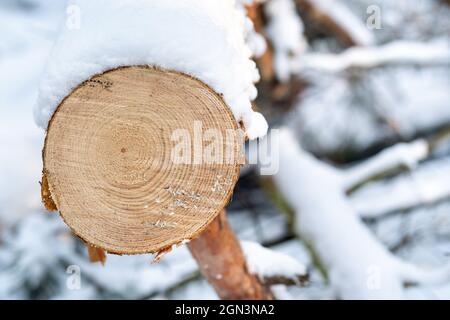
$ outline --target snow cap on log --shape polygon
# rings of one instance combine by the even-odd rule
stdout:
[[[114,1],[102,0],[77,0],[71,2],[75,19],[66,23],[49,60],[46,73],[41,83],[37,104],[35,110],[35,119],[39,126],[47,128],[49,121],[62,100],[84,81],[96,75],[121,66],[150,65],[187,74],[199,79],[221,95],[237,121],[244,124],[247,136],[251,139],[263,136],[267,130],[267,124],[262,115],[252,110],[252,100],[256,98],[257,92],[254,83],[260,79],[255,63],[251,59],[251,53],[244,40],[245,16],[236,8],[234,0],[217,1],[203,0],[179,0],[175,1],[157,0],[148,1],[140,0],[118,0]]]

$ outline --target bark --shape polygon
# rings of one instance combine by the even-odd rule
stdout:
[[[188,246],[193,256],[197,262],[203,275],[214,288],[221,299],[269,300],[274,299],[270,289],[262,284],[257,277],[248,271],[243,253],[239,242],[231,228],[227,220],[225,210],[219,214],[219,215],[198,238],[191,241]]]
[[[272,48],[268,42],[268,47],[262,56],[255,59],[261,76],[261,80],[269,82],[274,79],[273,54]],[[265,36],[264,31],[264,16],[262,10],[262,5],[258,3],[253,3],[250,5],[246,6],[248,16],[252,21],[254,25],[255,31]]]
[[[316,6],[314,1],[306,0],[295,0],[298,6],[300,11],[304,13],[310,19],[319,25],[322,26],[331,33],[344,44],[350,46],[360,46],[364,45],[349,32],[350,31],[332,16],[328,13],[324,11],[320,7]]]
[[[98,248],[86,243],[86,245],[88,252],[90,260],[92,263],[99,262],[103,265],[105,264],[106,260],[106,255],[105,251],[99,248]]]

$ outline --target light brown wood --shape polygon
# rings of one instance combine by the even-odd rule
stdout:
[[[116,69],[97,76],[79,86],[59,106],[49,125],[43,155],[44,164],[43,195],[48,208],[57,208],[65,221],[77,236],[97,248],[118,254],[137,254],[163,251],[173,245],[196,236],[212,221],[228,202],[239,175],[239,164],[242,160],[240,136],[235,119],[221,97],[200,81],[179,73],[141,66]],[[204,134],[209,128],[222,135],[223,158],[219,163],[210,163],[201,158],[202,153],[194,152],[195,138],[194,121],[200,123]],[[196,158],[199,163],[181,164],[174,162],[171,156],[175,147],[181,140],[172,138],[180,129],[189,134],[191,141],[192,158]],[[205,153],[212,141],[200,136],[200,145]]]
[[[214,288],[220,298],[230,300],[240,299],[249,300],[272,300],[273,296],[269,288],[261,283],[257,276],[249,272],[246,266],[246,261],[239,242],[229,224],[227,220],[225,211],[223,211],[208,227],[198,238],[191,241],[188,245],[192,255],[196,260],[203,275]]]

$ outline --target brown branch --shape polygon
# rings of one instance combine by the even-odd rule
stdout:
[[[269,82],[274,79],[273,53],[273,51],[268,42],[268,46],[264,54],[260,57],[255,59],[261,76],[261,80]],[[257,3],[253,3],[250,5],[246,6],[248,16],[252,21],[256,32],[264,35],[264,16],[261,4]]]
[[[196,260],[203,275],[214,288],[221,299],[270,300],[274,298],[268,287],[264,286],[255,275],[249,273],[243,253],[239,242],[231,228],[227,220],[225,211],[223,211],[208,227],[198,238],[191,241],[188,245],[192,255]]]
[[[304,14],[310,21],[322,27],[329,33],[336,37],[339,41],[348,46],[360,46],[365,45],[359,41],[351,32],[331,15],[325,11],[321,7],[316,5],[314,1],[308,0],[295,0],[300,12]]]
[[[262,280],[265,285],[277,285],[296,286],[305,286],[309,281],[309,275],[299,275],[295,278],[290,278],[280,275],[281,276],[276,276],[266,277]]]

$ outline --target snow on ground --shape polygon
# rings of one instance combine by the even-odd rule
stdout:
[[[28,290],[39,294],[35,297],[69,298],[100,298],[103,292],[107,292],[107,297],[119,297],[131,299],[151,298],[155,295],[169,289],[197,272],[197,267],[185,246],[176,250],[176,254],[168,255],[161,263],[153,264],[151,255],[129,256],[121,256],[109,255],[105,266],[90,263],[85,250],[79,240],[75,239],[57,214],[47,214],[40,212],[25,216],[17,229],[5,237],[6,251],[2,254],[8,254],[11,259],[0,262],[0,280],[4,280],[9,286],[2,286],[0,293],[0,298],[10,298],[17,294],[23,294]],[[81,281],[80,288],[74,288],[69,286],[71,268],[75,268],[80,271]],[[22,298],[29,297],[25,294]]]

